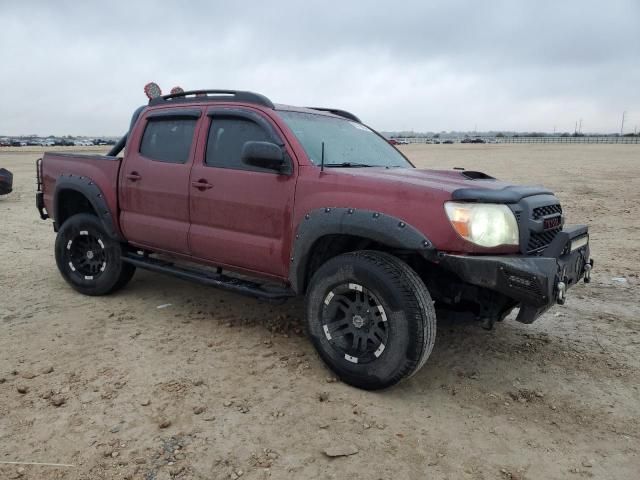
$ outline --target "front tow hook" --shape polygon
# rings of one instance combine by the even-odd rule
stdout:
[[[584,269],[584,283],[590,283],[591,279],[591,271],[593,267],[593,259],[590,259],[588,263],[585,264]]]
[[[556,300],[559,305],[564,305],[566,300],[566,285],[563,281],[559,281],[556,286],[557,290],[557,295]]]

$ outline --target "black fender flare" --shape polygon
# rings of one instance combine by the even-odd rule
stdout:
[[[291,264],[289,272],[289,281],[292,288],[296,293],[302,293],[305,287],[309,257],[317,240],[324,236],[340,234],[357,236],[369,239],[392,248],[413,251],[425,252],[434,250],[432,242],[420,231],[399,218],[374,211],[351,208],[341,208],[328,207],[309,211],[298,225],[292,247]]]
[[[59,176],[56,182],[53,199],[54,215],[54,219],[58,228],[61,210],[60,202],[60,192],[67,190],[73,190],[83,195],[89,202],[104,226],[105,230],[110,237],[119,241],[122,241],[115,226],[115,223],[112,214],[101,190],[91,178],[70,174],[64,174]]]

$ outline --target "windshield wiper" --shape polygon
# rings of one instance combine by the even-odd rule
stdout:
[[[369,167],[373,167],[373,165],[361,163],[347,162],[342,162],[340,163],[324,163],[325,168],[326,167],[333,167],[352,168]]]

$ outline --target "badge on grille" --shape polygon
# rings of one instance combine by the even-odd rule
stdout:
[[[561,217],[559,216],[549,218],[545,218],[543,224],[545,230],[548,230],[556,228],[560,226],[561,222]]]

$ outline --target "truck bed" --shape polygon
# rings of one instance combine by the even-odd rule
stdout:
[[[55,220],[56,212],[53,202],[56,186],[64,177],[64,181],[75,181],[79,182],[91,180],[104,194],[104,199],[110,211],[115,215],[118,211],[117,193],[118,189],[118,176],[122,158],[113,156],[71,153],[45,152],[39,167],[41,169],[38,173],[41,180],[40,188],[43,194],[44,205],[50,217]]]

